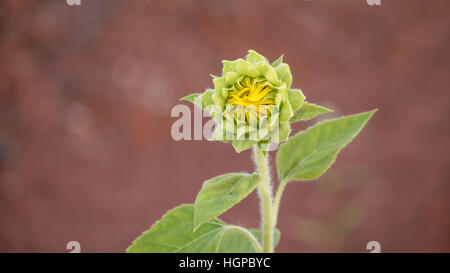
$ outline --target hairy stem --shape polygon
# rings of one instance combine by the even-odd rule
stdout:
[[[257,252],[260,253],[263,251],[261,246],[256,237],[250,232],[246,229],[239,226],[234,225],[230,225],[225,227],[225,232],[232,231],[240,232],[242,234],[247,237]]]
[[[274,224],[275,226],[277,221],[278,215],[279,207],[282,195],[285,187],[287,183],[282,181],[281,181],[276,192],[275,197],[273,202],[272,213],[272,215]]]
[[[255,161],[258,173],[261,175],[262,179],[258,186],[258,191],[261,202],[261,211],[262,233],[263,252],[269,253],[273,253],[273,235],[275,226],[274,225],[275,221],[273,217],[272,198],[272,188],[269,175],[268,168],[268,163],[267,156],[256,143],[253,148],[254,154],[254,161]]]

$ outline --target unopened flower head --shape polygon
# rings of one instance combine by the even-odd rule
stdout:
[[[214,89],[208,89],[202,94],[192,94],[183,98],[209,111],[217,124],[212,140],[231,142],[238,152],[250,148],[255,142],[281,142],[287,140],[291,131],[290,120],[293,116],[302,106],[305,98],[301,90],[291,88],[292,76],[289,65],[283,62],[283,55],[271,64],[264,56],[251,49],[245,59],[240,58],[232,61],[223,60],[222,76],[212,76]]]

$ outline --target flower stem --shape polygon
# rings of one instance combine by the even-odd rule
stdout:
[[[285,187],[287,183],[282,181],[281,181],[276,192],[275,197],[273,202],[272,213],[274,224],[275,226],[277,221],[278,215],[279,207],[282,195]]]
[[[255,161],[258,173],[261,175],[262,179],[258,186],[258,191],[261,202],[261,212],[262,232],[262,236],[263,252],[269,253],[273,253],[273,235],[275,226],[274,225],[276,221],[273,216],[272,199],[272,188],[269,176],[267,155],[262,151],[258,144],[255,144],[253,149],[254,153],[254,161]]]

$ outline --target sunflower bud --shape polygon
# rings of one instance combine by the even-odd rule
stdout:
[[[227,142],[231,141],[237,152],[246,150],[256,143],[281,142],[287,140],[291,131],[290,120],[302,106],[305,98],[302,92],[298,89],[290,89],[292,81],[292,76],[289,65],[283,62],[282,56],[271,65],[266,58],[253,50],[249,50],[248,54],[245,60],[241,58],[233,61],[223,60],[222,76],[218,77],[213,76],[214,89],[209,89],[202,95],[202,99],[207,99],[201,105],[204,110],[211,105],[215,107],[214,119],[217,123],[213,139]],[[218,113],[217,109],[222,112]]]

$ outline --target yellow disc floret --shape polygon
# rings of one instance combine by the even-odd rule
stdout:
[[[228,93],[228,98],[226,102],[227,105],[233,105],[232,109],[235,113],[238,120],[249,120],[249,115],[255,115],[259,120],[261,117],[270,116],[269,105],[275,105],[275,91],[266,80],[257,78],[243,77],[241,80],[236,82]]]

